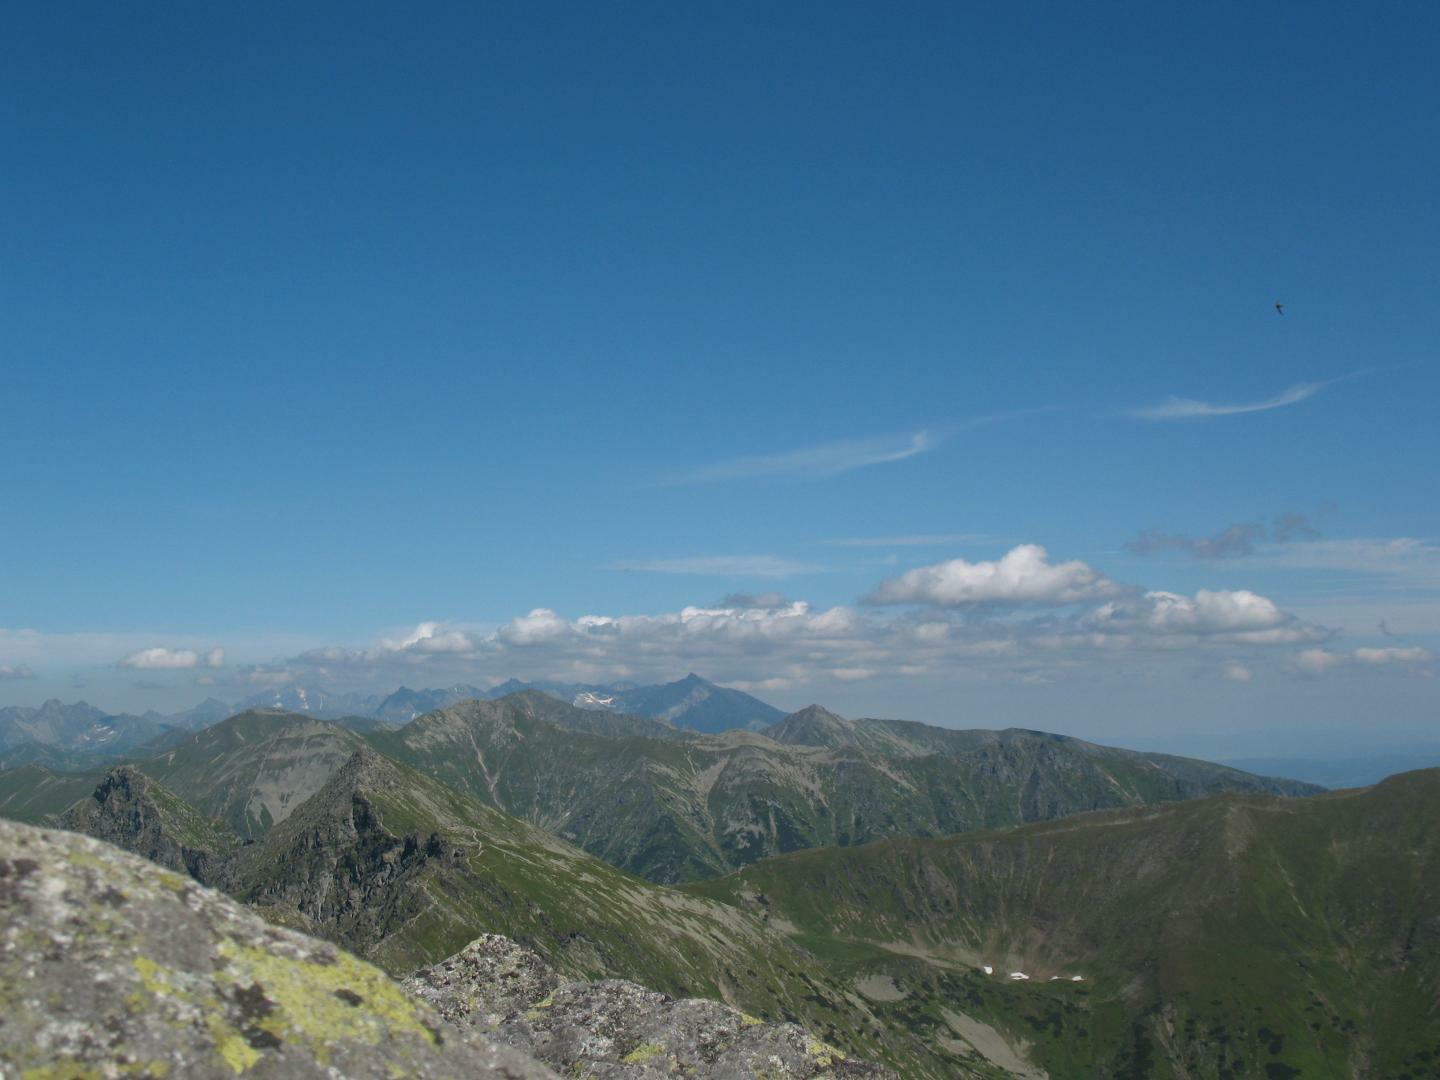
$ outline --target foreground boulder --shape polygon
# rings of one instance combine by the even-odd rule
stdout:
[[[0,1076],[99,1076],[308,1078],[327,1077],[503,1078],[537,1080],[555,1075],[508,1047],[494,1045],[477,1033],[447,1028],[431,1008],[408,995],[383,973],[330,945],[268,924],[217,892],[91,838],[0,821]]]
[[[485,935],[445,961],[415,972],[403,985],[453,1024],[526,1051],[566,1076],[642,1080],[677,1077],[711,1080],[858,1078],[891,1078],[897,1075],[884,1067],[852,1060],[793,1024],[767,1024],[719,1002],[700,999],[678,1000],[623,980],[573,981],[563,980],[537,954],[500,935]]]

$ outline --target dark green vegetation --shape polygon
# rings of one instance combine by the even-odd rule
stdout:
[[[687,887],[767,917],[839,974],[897,986],[905,998],[874,1006],[885,1019],[941,1041],[961,1034],[967,1023],[946,1018],[947,1010],[990,1024],[1052,1076],[1203,1077],[1440,1077],[1440,769],[1395,776],[1374,788],[1299,800],[1234,795],[940,839],[893,839],[855,849],[806,852],[766,861],[718,881]],[[1031,982],[1009,982],[1009,971],[1025,971]]]
[[[1200,761],[1101,747],[1078,740],[1030,731],[953,731],[898,721],[846,720],[813,705],[762,733],[734,732],[712,737],[677,731],[662,722],[575,708],[531,691],[491,702],[464,701],[415,720],[396,732],[371,734],[371,742],[384,753],[500,809],[539,825],[611,863],[659,883],[708,878],[776,853],[830,845],[848,846],[894,835],[934,835],[1056,817],[1093,809],[1193,798],[1224,790],[1305,794],[1319,790],[1296,782],[1266,779]]]

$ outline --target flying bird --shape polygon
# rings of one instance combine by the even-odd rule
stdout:
[[[1284,305],[1280,302],[1276,301],[1274,306],[1278,314],[1283,315],[1284,313]]]

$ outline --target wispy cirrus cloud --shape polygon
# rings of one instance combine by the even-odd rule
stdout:
[[[935,427],[886,435],[836,440],[772,454],[737,457],[706,465],[662,482],[667,486],[701,484],[731,480],[769,478],[821,479],[872,466],[903,461],[928,453],[956,434],[1031,416],[1067,410],[1074,406],[1061,404],[1025,408],[966,417]]]
[[[754,555],[700,556],[655,559],[625,560],[610,564],[610,569],[634,572],[740,577],[778,578],[826,572],[827,568],[816,564],[792,560],[769,554]]]
[[[668,481],[670,485],[702,484],[729,480],[772,477],[821,478],[842,474],[862,468],[909,459],[933,450],[940,440],[924,429],[912,433],[835,441],[773,454],[738,457],[702,467]]]
[[[1129,416],[1155,421],[1196,419],[1261,412],[1297,404],[1314,396],[1336,380],[1297,383],[1273,397],[1252,402],[1222,404],[1172,396],[1157,405],[1128,409]]]
[[[33,670],[23,664],[16,665],[0,664],[0,680],[10,680],[31,679],[35,677]]]

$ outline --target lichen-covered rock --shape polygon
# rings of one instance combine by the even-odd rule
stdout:
[[[766,1024],[718,1001],[695,999],[678,1000],[623,980],[563,981],[537,954],[500,935],[485,935],[445,961],[420,970],[404,981],[404,987],[436,1008],[447,1021],[521,1049],[570,1077],[643,1080],[682,1076],[705,1080],[777,1080],[896,1076],[890,1069],[850,1059],[793,1024]]]
[[[248,1076],[271,1078],[550,1078],[554,1074],[513,1050],[444,1025],[437,1015],[376,969],[330,945],[268,924],[215,891],[88,837],[0,821],[0,1076],[75,1078],[130,1076],[205,1078]]]

